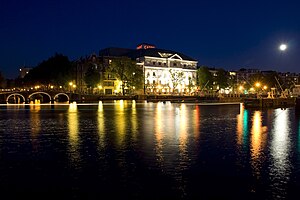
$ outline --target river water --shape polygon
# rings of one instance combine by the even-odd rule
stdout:
[[[0,197],[7,195],[11,198],[50,199],[209,199],[298,199],[300,184],[300,118],[294,108],[259,110],[245,110],[242,104],[225,105],[159,102],[153,103],[120,100],[90,104],[14,105],[0,105]]]

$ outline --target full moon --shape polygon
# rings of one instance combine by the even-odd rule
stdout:
[[[281,44],[279,47],[279,48],[281,51],[285,51],[287,49],[287,45],[285,44]]]

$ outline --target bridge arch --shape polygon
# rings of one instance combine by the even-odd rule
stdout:
[[[52,97],[51,98],[50,94],[47,94],[49,93],[38,91],[40,92],[35,92],[29,95],[28,97],[29,101],[31,97],[37,94],[43,94],[48,96],[51,103]]]
[[[57,98],[61,95],[66,96],[68,101],[70,100],[70,97],[65,93],[60,93],[56,94],[53,98],[53,100],[57,100],[55,99]]]
[[[9,103],[9,101],[10,97],[15,96],[13,97],[17,96],[20,96],[23,100],[23,102],[27,102],[26,101],[25,97],[21,94],[17,93],[14,93],[10,94],[8,97],[7,95],[6,102]]]

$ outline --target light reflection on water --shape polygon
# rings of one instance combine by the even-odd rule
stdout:
[[[69,150],[70,154],[69,154],[71,161],[72,164],[76,167],[78,167],[78,163],[80,159],[80,154],[78,149],[79,143],[79,132],[78,113],[77,104],[75,103],[70,103],[68,111],[68,119],[69,137],[69,145],[70,149]]]
[[[291,170],[290,155],[291,157],[290,141],[291,127],[288,110],[283,110],[277,109],[274,113],[274,124],[270,133],[272,136],[270,147],[271,161],[270,169],[271,187],[275,199],[280,195],[286,195],[286,189],[288,182],[290,178]]]
[[[253,172],[258,179],[260,176],[260,172],[262,165],[263,164],[265,160],[264,151],[263,151],[265,147],[267,134],[266,135],[267,127],[262,125],[262,112],[260,111],[256,111],[253,113],[252,120],[251,137],[250,141],[251,143],[251,148],[250,146],[251,152],[251,164],[253,168]]]
[[[127,117],[125,113],[125,104],[123,100],[119,100],[121,101],[115,101],[115,108],[116,106],[115,112],[115,116],[114,121],[116,129],[117,144],[118,146],[122,146],[124,142],[126,131],[126,126],[128,125],[126,122],[126,117]]]
[[[135,100],[132,101],[131,112],[131,126],[132,138],[134,142],[136,142],[138,134],[138,119],[137,115],[136,104]]]
[[[155,136],[156,142],[155,149],[157,157],[158,162],[160,165],[160,167],[163,167],[164,159],[163,149],[164,145],[163,143],[164,137],[164,133],[163,135],[164,129],[162,116],[162,112],[163,112],[161,108],[162,104],[160,103],[158,103],[155,115],[155,126],[154,132],[155,130]]]
[[[102,101],[99,101],[98,107],[98,111],[97,115],[98,113],[97,121],[98,125],[99,141],[100,148],[104,148],[106,144],[105,143],[105,125],[104,120],[105,122],[104,114],[103,105]]]
[[[84,105],[73,103],[66,105],[31,105],[24,107],[8,106],[0,109],[0,128],[4,134],[0,135],[0,151],[4,156],[8,152],[20,158],[22,154],[17,151],[9,151],[12,146],[10,141],[22,144],[28,139],[32,145],[32,152],[28,151],[27,156],[35,158],[47,154],[40,151],[50,151],[40,145],[45,143],[50,147],[55,144],[56,151],[65,156],[65,160],[59,157],[57,162],[65,163],[63,169],[56,169],[60,175],[64,169],[72,171],[70,177],[60,180],[61,176],[55,178],[70,185],[76,184],[74,188],[87,188],[77,181],[84,180],[82,173],[91,178],[106,189],[96,188],[89,192],[98,194],[98,190],[106,194],[113,186],[127,192],[126,195],[143,198],[143,191],[154,198],[157,192],[163,192],[165,196],[185,198],[204,197],[211,198],[234,197],[235,192],[246,191],[241,195],[252,195],[253,197],[282,198],[290,196],[288,191],[295,191],[289,187],[292,183],[294,188],[299,185],[300,136],[299,116],[295,118],[293,109],[250,110],[244,109],[243,105],[204,106],[199,104],[161,102],[157,103],[143,103],[119,100],[111,103],[102,102]],[[15,173],[7,166],[1,168],[0,180],[7,173]],[[25,168],[33,165],[26,166],[26,162],[19,161]],[[87,182],[84,183],[93,188],[95,184]],[[29,129],[31,135],[26,139],[26,133]],[[49,162],[49,167],[45,171],[53,170]],[[17,132],[21,137],[10,133]],[[13,127],[21,125],[22,129]],[[67,142],[63,140],[65,134]],[[2,155],[0,161],[4,162]]]

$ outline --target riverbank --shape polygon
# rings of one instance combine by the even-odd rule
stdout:
[[[296,99],[294,98],[245,98],[243,102],[246,108],[281,108],[292,107],[296,105]]]
[[[104,95],[101,96],[97,95],[83,95],[79,96],[72,96],[69,101],[73,101],[85,103],[101,101],[123,100],[144,100],[150,102],[164,102],[168,101],[173,102],[183,102],[181,103],[188,102],[195,103],[199,102],[204,103],[217,103],[238,102],[242,102],[243,98],[236,96],[228,96],[224,97],[212,96],[195,96],[173,95]]]

